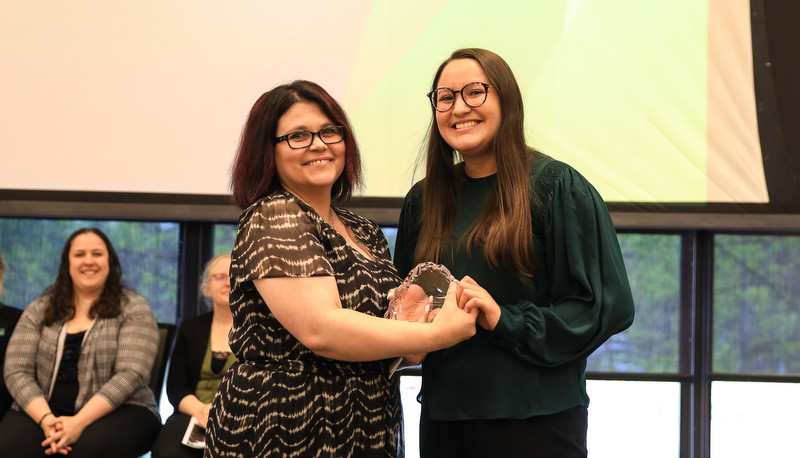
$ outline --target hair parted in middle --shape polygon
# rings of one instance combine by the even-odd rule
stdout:
[[[122,280],[122,270],[120,261],[109,238],[100,229],[93,227],[78,229],[69,236],[62,249],[60,264],[54,284],[46,289],[45,293],[48,297],[48,303],[44,310],[43,322],[47,325],[63,320],[71,319],[75,313],[75,295],[73,282],[70,272],[70,262],[69,255],[73,240],[80,235],[90,233],[97,235],[105,244],[108,254],[109,273],[100,296],[91,307],[89,313],[92,318],[96,317],[105,318],[118,316],[121,312],[125,286]]]
[[[524,129],[524,115],[522,95],[511,68],[500,56],[488,50],[477,48],[466,48],[454,51],[438,68],[432,83],[431,91],[437,89],[442,72],[451,61],[462,59],[474,59],[486,74],[500,102],[501,118],[499,129],[492,143],[497,169],[496,185],[489,197],[481,215],[465,234],[461,243],[465,243],[469,254],[472,246],[484,245],[484,256],[490,265],[508,264],[511,270],[521,277],[531,276],[533,272],[533,239],[530,202],[534,195],[529,178],[530,164],[537,152],[526,144]],[[423,201],[423,215],[415,258],[417,262],[438,261],[443,244],[450,238],[463,177],[459,169],[460,155],[444,139],[438,129],[435,110],[431,106],[432,118],[428,131],[427,154]],[[433,219],[427,215],[439,215]]]
[[[345,168],[332,187],[331,196],[334,202],[346,201],[361,184],[362,175],[360,154],[349,119],[341,106],[327,91],[317,84],[309,81],[298,80],[277,87],[263,94],[254,104],[243,129],[238,149],[231,171],[231,189],[233,202],[241,208],[245,209],[261,198],[281,189],[280,183],[275,164],[275,151],[278,120],[297,102],[307,102],[315,104],[335,124],[344,126],[345,158]]]

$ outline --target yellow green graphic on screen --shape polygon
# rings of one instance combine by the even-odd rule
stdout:
[[[552,0],[542,1],[412,0],[292,1],[228,2],[224,6],[209,0],[164,2],[149,0],[100,3],[83,0],[62,4],[36,0],[0,3],[0,60],[7,64],[0,76],[0,126],[0,146],[5,163],[0,169],[0,188],[167,193],[227,194],[228,174],[244,120],[254,101],[266,90],[297,78],[318,82],[342,102],[352,119],[364,159],[366,178],[362,196],[401,197],[425,171],[416,167],[432,115],[426,95],[437,66],[457,47],[483,47],[498,53],[510,64],[523,91],[528,143],[576,167],[609,201],[656,203],[760,203],[768,201],[758,134],[753,83],[748,0],[677,0],[666,2],[631,0]]]

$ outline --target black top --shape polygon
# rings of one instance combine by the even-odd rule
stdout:
[[[81,353],[81,347],[86,331],[77,333],[67,334],[64,345],[55,384],[49,402],[51,409],[58,415],[74,415],[75,411],[75,402],[79,392],[78,369],[78,363]]]
[[[3,366],[5,358],[5,351],[11,335],[22,313],[22,310],[8,306],[0,302],[0,370]],[[3,416],[10,406],[13,400],[8,391],[2,377],[0,377],[0,419]]]
[[[180,402],[185,396],[194,394],[200,377],[203,362],[210,337],[213,312],[209,312],[185,321],[181,323],[170,363],[170,367],[167,380],[166,391],[170,402],[177,411]]]

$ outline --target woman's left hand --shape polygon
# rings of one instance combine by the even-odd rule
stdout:
[[[477,322],[484,329],[491,331],[495,328],[500,318],[501,313],[501,309],[489,293],[479,285],[469,276],[465,276],[458,284],[457,294],[458,306],[468,312],[476,308],[480,311]]]
[[[64,449],[59,449],[56,443],[57,438],[53,438],[61,428],[61,424],[57,417],[51,415],[47,418],[43,419],[41,426],[46,438],[41,444],[45,449],[45,454],[48,455],[60,454],[65,455],[72,450],[70,446]]]

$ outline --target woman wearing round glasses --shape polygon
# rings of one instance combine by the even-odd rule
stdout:
[[[230,301],[233,318],[229,344],[238,360],[225,375],[208,417],[206,457],[290,456],[346,457],[353,456],[397,456],[402,450],[400,399],[397,378],[390,378],[390,366],[394,357],[444,348],[474,335],[477,312],[465,313],[457,307],[454,288],[432,324],[383,319],[389,290],[400,283],[384,236],[376,224],[334,204],[345,201],[361,181],[360,155],[349,122],[340,105],[321,87],[305,80],[277,87],[261,96],[250,112],[232,170],[231,184],[234,200],[243,210],[232,255]]]
[[[394,260],[401,276],[423,260],[442,263],[459,279],[459,306],[468,311],[480,310],[477,335],[450,348],[427,354],[422,367],[420,442],[422,457],[500,456],[505,457],[586,457],[587,407],[585,380],[586,358],[610,336],[627,328],[633,320],[633,304],[621,253],[608,210],[596,190],[574,169],[527,146],[524,135],[522,97],[510,67],[497,55],[481,48],[456,50],[437,70],[429,97],[433,110],[428,142],[426,178],[414,186],[406,196],[401,213]]]

